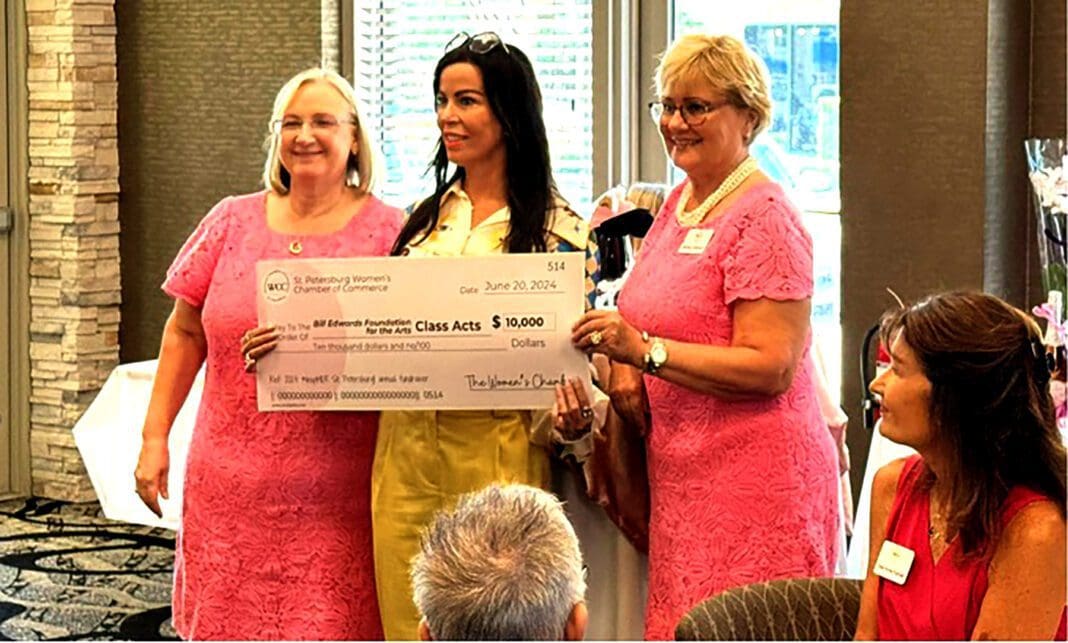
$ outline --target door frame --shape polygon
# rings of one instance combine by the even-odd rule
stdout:
[[[14,213],[13,225],[8,237],[9,263],[2,267],[10,272],[7,316],[9,361],[10,369],[5,384],[8,389],[10,404],[5,422],[9,427],[7,444],[0,444],[0,449],[5,450],[10,465],[8,473],[0,472],[0,496],[27,496],[31,491],[29,322],[30,318],[29,279],[28,151],[27,38],[25,0],[5,0],[0,22],[7,42],[4,64],[0,71],[6,77],[7,141],[7,175],[0,178],[7,182],[10,205]]]

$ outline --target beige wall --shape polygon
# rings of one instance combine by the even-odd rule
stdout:
[[[1030,134],[1037,137],[1064,136],[1066,123],[1066,58],[1065,51],[1066,33],[1066,4],[1064,0],[1031,0],[1034,53],[1031,68],[1032,84],[1030,94],[1031,115]]]
[[[122,167],[120,213],[123,266],[121,353],[122,362],[153,358],[157,354],[162,327],[172,303],[159,289],[166,269],[181,245],[210,207],[223,196],[259,190],[267,122],[275,92],[287,78],[304,68],[320,64],[323,51],[323,17],[333,5],[322,0],[254,0],[182,3],[144,0],[118,3],[119,154]]]
[[[1027,197],[1026,168],[1021,141],[1030,134],[1064,136],[1065,7],[1063,0],[965,2],[940,0],[915,3],[892,0],[842,0],[841,62],[842,310],[844,357],[843,402],[852,419],[849,441],[854,457],[854,486],[858,491],[870,435],[860,427],[858,350],[865,332],[893,302],[884,288],[891,287],[907,300],[948,288],[986,288],[1021,306],[1034,301],[1033,230]]]

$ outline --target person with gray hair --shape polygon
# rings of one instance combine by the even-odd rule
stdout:
[[[415,604],[422,616],[418,631],[423,640],[582,640],[587,624],[583,559],[575,533],[563,510],[561,502],[554,495],[530,486],[493,484],[478,492],[462,496],[454,509],[440,512],[422,536],[421,551],[412,559],[411,574]]]

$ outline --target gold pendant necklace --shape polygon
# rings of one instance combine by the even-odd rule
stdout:
[[[294,255],[298,255],[302,252],[303,248],[301,242],[298,240],[294,240],[290,242],[288,248],[289,252]]]
[[[928,538],[933,542],[940,540],[943,542],[948,542],[946,538],[948,531],[948,519],[944,524],[943,517],[945,512],[944,505],[942,511],[936,511],[932,500],[929,500],[929,507]]]
[[[748,156],[728,175],[712,194],[691,211],[684,212],[685,205],[689,202],[693,195],[692,181],[688,181],[683,190],[676,212],[677,221],[684,226],[692,226],[700,224],[705,218],[711,209],[736,189],[752,174],[760,168],[754,157]]]

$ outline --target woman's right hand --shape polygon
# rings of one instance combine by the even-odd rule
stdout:
[[[168,485],[169,463],[169,448],[165,437],[144,438],[135,473],[136,489],[137,494],[149,509],[158,516],[162,518],[162,511],[159,504],[159,497],[169,499]]]
[[[251,328],[241,336],[241,351],[247,374],[255,370],[256,361],[276,348],[280,337],[280,332],[273,326]]]
[[[645,408],[642,370],[628,364],[612,361],[608,389],[608,394],[615,409],[626,420],[637,426],[645,426]]]

